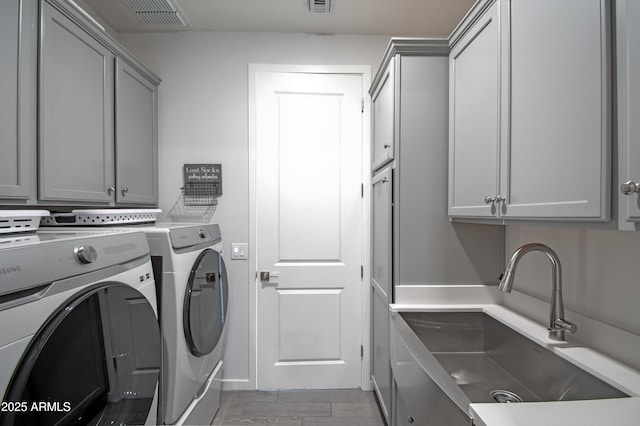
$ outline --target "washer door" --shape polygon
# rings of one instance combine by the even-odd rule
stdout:
[[[60,306],[34,336],[12,378],[3,401],[12,401],[23,409],[0,413],[0,425],[144,424],[154,406],[160,366],[160,334],[156,315],[148,301],[141,293],[129,286],[118,283],[101,283],[78,294]]]
[[[212,352],[220,340],[222,333],[226,316],[227,294],[228,289],[224,261],[218,252],[212,249],[206,249],[198,257],[192,269],[187,286],[183,314],[183,322],[185,338],[191,353],[197,356],[204,356]]]

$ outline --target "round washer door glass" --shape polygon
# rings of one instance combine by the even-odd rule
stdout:
[[[226,278],[221,256],[216,250],[206,249],[198,257],[192,269],[186,291],[183,315],[184,334],[190,350],[195,356],[203,356],[211,353],[218,343],[221,337],[224,325],[226,306]]]
[[[3,400],[26,409],[0,413],[0,425],[31,425],[35,426],[56,425],[82,425],[145,424],[147,418],[155,412],[154,403],[159,376],[161,347],[159,326],[154,309],[141,293],[127,285],[116,283],[106,283],[88,289],[62,304],[34,336],[13,376]]]

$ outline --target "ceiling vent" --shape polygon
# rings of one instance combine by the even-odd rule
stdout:
[[[332,0],[305,0],[306,4],[306,10],[311,13],[331,13],[331,6]]]
[[[185,28],[189,27],[189,23],[181,10],[173,0],[123,0],[124,3],[132,9],[139,21],[146,25],[151,27],[176,28]]]

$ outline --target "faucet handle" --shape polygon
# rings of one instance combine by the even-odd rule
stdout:
[[[561,329],[569,332],[570,333],[575,334],[577,331],[577,325],[570,322],[561,318],[559,318],[554,321],[554,328],[557,329]]]

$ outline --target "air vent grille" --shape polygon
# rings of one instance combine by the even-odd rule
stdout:
[[[332,0],[306,0],[307,11],[311,13],[331,13],[331,4]]]
[[[136,12],[143,12],[160,11],[171,12],[176,10],[165,0],[125,0],[128,5]]]
[[[123,0],[124,3],[131,8],[139,20],[145,25],[155,27],[189,27],[188,21],[173,0]]]

